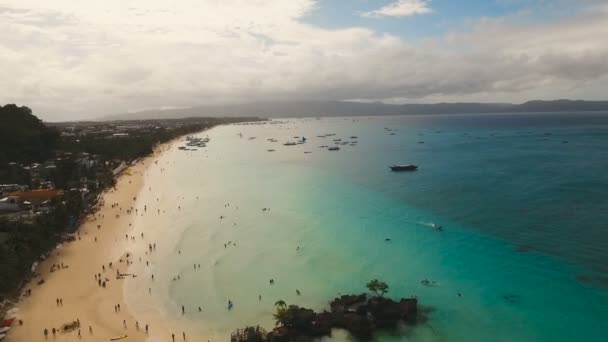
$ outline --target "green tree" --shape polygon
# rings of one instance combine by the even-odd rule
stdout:
[[[4,106],[0,106],[0,167],[4,168],[9,162],[27,163],[44,161],[51,156],[59,141],[59,133],[55,128],[45,126],[42,121],[32,114],[32,110],[27,107],[19,107],[13,104],[8,104]]]
[[[382,282],[377,279],[372,280],[366,284],[366,287],[372,292],[381,297],[388,292],[388,290],[389,286],[384,282]]]
[[[285,321],[287,317],[286,315],[287,313],[287,306],[286,302],[282,300],[277,300],[279,301],[275,302],[276,311],[273,315],[276,321],[276,325],[285,325]]]

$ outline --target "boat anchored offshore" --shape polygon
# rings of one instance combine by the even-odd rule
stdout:
[[[388,167],[392,170],[391,171],[399,172],[397,171],[416,171],[418,168],[418,166],[411,164],[407,164],[409,165],[396,165],[390,166]]]

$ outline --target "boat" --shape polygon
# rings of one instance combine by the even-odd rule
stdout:
[[[282,145],[287,146],[293,146],[297,144],[294,142],[287,142]]]
[[[269,152],[273,152],[276,150],[272,149],[268,149],[267,151]]]
[[[3,327],[1,328],[0,329],[0,334],[2,334],[7,333],[10,329],[10,327]]]
[[[110,338],[110,341],[115,341],[127,338],[127,335],[121,335],[116,337]]]
[[[332,147],[329,147],[328,150],[331,151],[336,151],[340,150],[340,148],[336,146]]]
[[[443,229],[442,225],[436,223],[430,222],[418,222],[418,224],[431,228],[438,231],[442,231]]]
[[[444,229],[443,228],[442,225],[437,224],[433,223],[431,226],[431,228],[435,229],[440,231]]]
[[[390,166],[388,167],[392,170],[390,171],[416,171],[418,168],[418,166],[411,164],[407,164],[409,165],[396,165]]]

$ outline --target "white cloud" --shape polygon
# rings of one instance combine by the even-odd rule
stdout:
[[[303,23],[302,18],[316,7],[312,0],[185,0],[168,3],[164,0],[107,0],[95,3],[78,0],[2,0],[9,5],[0,5],[0,103],[16,103],[32,107],[36,113],[47,119],[89,118],[146,108],[175,107],[260,100],[353,99],[415,101],[459,101],[478,100],[521,101],[533,98],[601,98],[608,92],[608,43],[608,13],[588,12],[566,19],[531,24],[517,18],[479,21],[467,30],[420,42],[413,42],[365,28],[325,29]]]
[[[366,17],[376,18],[385,17],[401,17],[410,16],[418,14],[424,14],[431,13],[432,9],[428,5],[428,1],[424,0],[398,0],[394,2],[375,10],[367,12],[362,13],[361,16]]]

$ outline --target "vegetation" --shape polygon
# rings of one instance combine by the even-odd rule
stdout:
[[[378,279],[374,279],[372,280],[366,284],[366,286],[371,292],[375,293],[378,297],[383,297],[388,291],[389,286],[384,282],[378,280]]]
[[[59,133],[57,129],[45,126],[32,112],[28,107],[19,107],[13,104],[8,104],[4,106],[0,106],[0,183],[4,182],[8,183],[15,180],[19,181],[24,179],[22,174],[12,174],[9,170],[7,166],[9,162],[24,163],[39,162],[48,159],[52,154],[59,142]]]
[[[278,300],[275,304],[277,312],[273,315],[276,321],[276,325],[298,330],[304,330],[311,329],[315,316],[315,314],[313,310],[302,308],[296,305],[288,305],[282,300]]]

